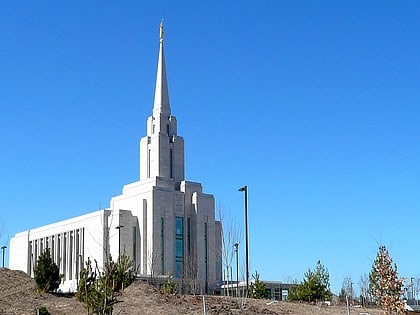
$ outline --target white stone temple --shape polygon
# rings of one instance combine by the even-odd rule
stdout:
[[[202,184],[185,180],[184,169],[184,139],[177,134],[177,118],[171,114],[165,64],[163,27],[161,23],[160,28],[160,45],[154,102],[152,115],[147,120],[147,134],[140,141],[140,180],[124,186],[121,195],[113,197],[108,208],[77,217],[18,233],[10,241],[9,269],[22,270],[32,276],[34,267],[40,254],[47,248],[64,276],[60,288],[64,292],[73,291],[77,288],[78,274],[88,258],[101,269],[110,254],[115,262],[123,251],[134,261],[139,275],[145,277],[157,277],[165,275],[172,275],[181,283],[192,278],[197,282],[200,292],[206,292],[222,278],[221,255],[221,223],[215,220],[215,201],[213,195],[203,193]]]

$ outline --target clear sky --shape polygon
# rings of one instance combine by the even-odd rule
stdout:
[[[357,291],[360,275],[369,272],[379,244],[386,244],[403,277],[419,277],[420,137],[420,1],[276,1],[9,1],[0,3],[0,189],[2,234],[1,245],[18,232],[108,207],[110,198],[120,193],[123,185],[139,179],[139,139],[146,134],[146,120],[152,111],[158,52],[159,23],[164,17],[166,61],[172,112],[178,118],[178,134],[185,138],[186,179],[202,182],[205,192],[215,194],[218,206],[243,229],[244,213],[243,196],[237,188],[249,185],[249,225],[251,274],[258,269],[262,279],[279,280],[302,279],[304,272],[319,260],[329,269],[332,289],[337,294],[345,276],[351,275]],[[245,252],[242,240],[239,252]]]

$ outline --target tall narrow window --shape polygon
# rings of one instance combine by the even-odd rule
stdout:
[[[79,277],[80,271],[79,264],[80,246],[80,231],[81,230],[77,229],[75,231],[75,253],[74,257],[75,269],[76,275],[75,273],[76,281]]]
[[[56,261],[55,258],[55,241],[54,236],[55,235],[51,236],[51,249],[50,251],[51,257],[54,262]]]
[[[67,267],[67,235],[68,234],[64,233],[63,238],[63,268],[64,280],[68,280]]]
[[[166,132],[169,137],[170,133],[170,127],[168,123],[166,126],[166,131],[168,132]]]
[[[70,232],[69,245],[69,280],[72,280],[73,266],[73,231]]]
[[[147,163],[147,177],[150,178],[151,161],[150,162],[151,155],[151,151],[149,148],[148,152]]]
[[[175,276],[176,278],[180,278],[182,274],[183,266],[183,258],[184,254],[183,249],[183,217],[176,217],[176,250],[175,271]]]
[[[61,245],[61,236],[59,233],[57,236],[57,263],[59,267],[61,275],[62,274],[64,273],[62,266],[63,261],[62,263]]]
[[[187,246],[188,256],[192,255],[191,254],[191,219],[189,216],[187,219]]]
[[[137,267],[136,258],[137,239],[137,235],[136,226],[134,226],[133,229],[133,260],[135,269]]]
[[[161,274],[165,274],[165,251],[164,232],[164,218],[161,218],[161,268],[162,270]]]
[[[205,288],[207,294],[208,282],[208,228],[207,223],[204,223],[204,253],[205,271],[205,282],[206,286]]]
[[[169,159],[170,167],[170,178],[173,178],[173,149],[170,149]]]

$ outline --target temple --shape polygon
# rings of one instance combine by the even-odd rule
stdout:
[[[110,207],[81,216],[18,233],[11,239],[10,246],[9,265],[10,269],[23,270],[33,277],[33,270],[41,253],[48,247],[55,262],[64,276],[59,289],[64,292],[76,291],[79,273],[88,258],[102,268],[110,255],[115,262],[123,252],[133,260],[139,277],[158,279],[170,275],[183,286],[194,282],[194,293],[206,293],[222,279],[221,247],[221,223],[215,219],[215,200],[213,195],[204,193],[200,183],[185,180],[184,149],[184,140],[177,132],[177,120],[171,111],[164,53],[164,32],[162,22],[160,26],[159,52],[154,100],[152,115],[147,119],[146,134],[140,141],[140,174],[139,181],[125,185],[121,195],[111,198]]]

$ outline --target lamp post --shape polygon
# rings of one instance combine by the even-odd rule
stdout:
[[[246,288],[248,293],[249,287],[249,259],[248,230],[248,188],[246,185],[239,189],[240,192],[244,192],[245,194],[244,198],[245,206],[245,236],[246,264]]]
[[[121,237],[121,228],[125,227],[123,226],[125,225],[121,225],[121,224],[117,226],[116,229],[118,229],[118,237],[119,235],[118,240],[118,261],[120,260],[120,256],[121,252],[120,254]]]
[[[410,283],[411,281],[411,285],[412,291],[411,289],[412,293],[411,291],[412,297],[411,297],[412,299],[412,303],[415,304],[414,299],[414,289],[413,282],[414,278],[412,277],[411,276]]]
[[[236,256],[236,295],[238,298],[238,283],[239,285],[238,278],[238,248],[239,244],[236,242],[234,245]]]
[[[5,245],[1,247],[2,253],[2,266],[4,269],[5,261],[5,251],[7,247],[6,245]]]

